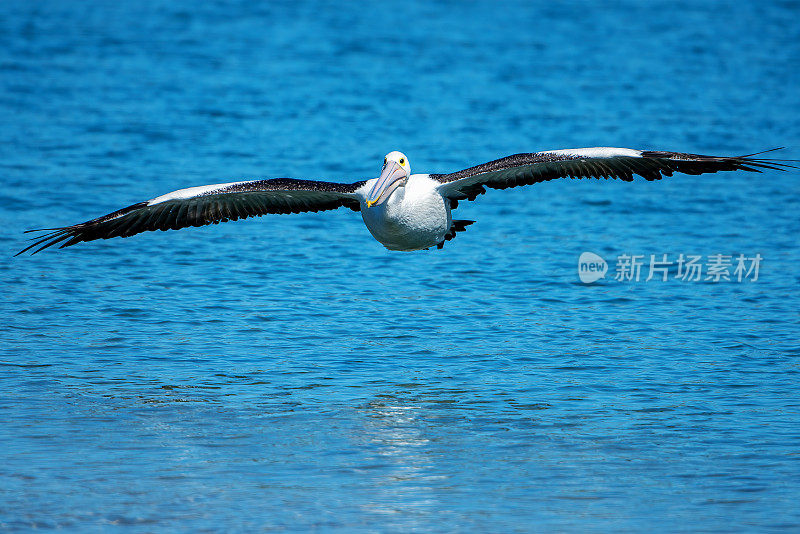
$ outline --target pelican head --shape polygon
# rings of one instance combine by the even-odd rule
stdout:
[[[402,153],[398,151],[393,151],[386,155],[384,160],[381,174],[373,186],[368,195],[366,203],[368,207],[381,204],[387,200],[395,189],[406,184],[407,180],[410,175],[410,165],[407,157]]]

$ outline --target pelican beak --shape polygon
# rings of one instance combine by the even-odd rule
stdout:
[[[391,193],[404,182],[408,175],[405,169],[393,161],[389,161],[383,169],[382,173],[373,186],[368,195],[366,203],[368,208],[381,203],[390,197]]]

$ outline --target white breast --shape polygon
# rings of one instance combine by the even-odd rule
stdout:
[[[443,241],[451,223],[449,204],[437,191],[438,182],[432,179],[426,174],[410,175],[406,186],[397,188],[387,200],[379,205],[367,209],[364,194],[361,200],[361,209],[362,217],[371,234],[388,249],[409,251],[431,247]],[[372,187],[373,180],[367,182],[363,189],[367,191]]]

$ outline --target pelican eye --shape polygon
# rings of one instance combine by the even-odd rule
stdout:
[[[405,160],[404,158],[400,158],[399,162],[401,166],[405,164]]]

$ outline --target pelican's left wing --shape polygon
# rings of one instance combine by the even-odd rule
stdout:
[[[349,184],[281,178],[209,185],[178,190],[147,201],[138,203],[89,221],[70,226],[29,231],[49,231],[36,237],[34,243],[22,250],[17,255],[32,249],[32,254],[59,243],[61,248],[87,241],[117,237],[128,237],[145,231],[177,229],[193,226],[201,226],[274,213],[295,213],[336,209],[340,207],[346,207],[359,212],[360,206],[356,191],[364,185],[364,181]]]
[[[502,189],[567,177],[572,178],[617,178],[627,181],[633,181],[633,175],[639,175],[648,180],[657,180],[676,172],[694,175],[722,171],[743,170],[757,172],[761,169],[784,169],[791,166],[776,160],[752,157],[763,153],[732,157],[709,156],[665,151],[645,151],[622,148],[596,147],[520,154],[510,156],[450,174],[431,174],[431,178],[440,181],[439,191],[453,202],[464,199],[473,200],[488,188]]]

